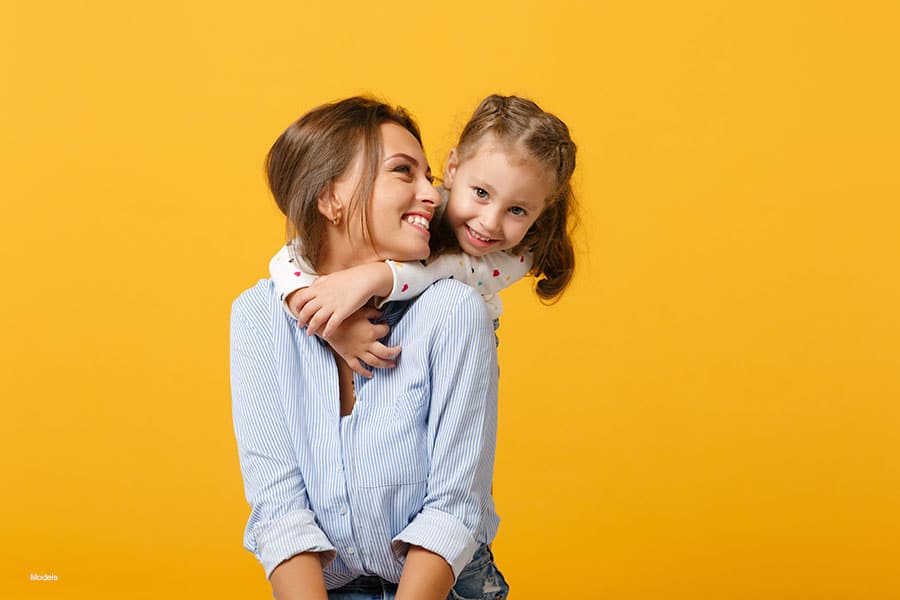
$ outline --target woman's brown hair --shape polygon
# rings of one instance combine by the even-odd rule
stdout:
[[[367,97],[352,97],[314,108],[288,127],[274,143],[266,158],[266,170],[269,187],[279,208],[287,216],[287,240],[297,239],[307,262],[316,270],[319,266],[322,239],[327,222],[318,210],[318,199],[331,183],[340,178],[359,155],[362,172],[359,184],[349,204],[348,215],[358,209],[364,239],[370,239],[368,228],[368,206],[380,162],[381,146],[380,124],[395,123],[405,128],[422,144],[420,131],[412,117],[403,109]]]
[[[542,213],[519,244],[510,250],[514,255],[530,251],[534,252],[534,264],[530,273],[536,277],[535,291],[543,301],[556,301],[570,282],[574,271],[575,260],[571,234],[577,222],[576,201],[570,184],[576,163],[576,146],[565,123],[555,116],[543,110],[533,101],[515,96],[490,95],[481,102],[464,128],[457,145],[457,153],[461,162],[475,154],[479,141],[489,134],[498,142],[536,161],[553,175],[555,184]],[[456,244],[455,239],[451,240],[442,234],[443,244]]]

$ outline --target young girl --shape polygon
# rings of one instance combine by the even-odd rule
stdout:
[[[542,300],[554,300],[562,294],[571,279],[575,263],[568,222],[575,209],[570,180],[575,167],[576,147],[564,122],[529,100],[514,96],[491,95],[480,103],[448,158],[444,174],[442,194],[446,202],[432,220],[426,215],[409,215],[404,224],[431,233],[431,257],[427,263],[382,262],[365,264],[317,278],[304,263],[294,242],[284,247],[270,262],[270,271],[280,298],[301,327],[306,326],[308,335],[320,334],[359,375],[372,376],[365,366],[392,367],[400,347],[386,348],[377,339],[386,334],[386,327],[372,325],[368,320],[378,314],[373,310],[357,311],[374,296],[381,303],[415,297],[440,278],[456,278],[478,290],[485,301],[496,328],[502,308],[496,293],[529,273],[538,278],[534,289]]]

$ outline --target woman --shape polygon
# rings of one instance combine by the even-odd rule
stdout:
[[[404,347],[395,369],[381,371],[371,380],[355,375],[322,340],[304,335],[284,311],[270,281],[265,279],[235,300],[232,316],[231,356],[234,421],[246,494],[252,509],[245,533],[245,545],[262,562],[277,600],[373,597],[421,599],[504,597],[507,588],[487,549],[499,524],[490,493],[496,428],[497,369],[493,330],[484,305],[473,289],[454,281],[440,281],[412,303],[389,305],[384,314],[392,324],[389,342]],[[312,110],[286,130],[271,149],[267,163],[270,188],[305,250],[305,259],[321,275],[376,260],[420,260],[428,257],[429,222],[439,202],[416,125],[406,113],[370,99],[352,98]],[[355,317],[357,324],[372,314],[364,311]]]

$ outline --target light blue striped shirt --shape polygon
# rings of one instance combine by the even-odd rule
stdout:
[[[492,541],[499,523],[490,493],[497,421],[497,361],[492,325],[480,296],[469,287],[453,280],[440,280],[414,301],[389,334],[388,345],[402,344],[403,349],[395,369],[379,369],[371,380],[354,375],[357,399],[351,415],[340,417],[337,367],[333,354],[317,337],[308,337],[284,311],[269,280],[262,280],[234,301],[231,324],[231,377],[234,423],[246,496],[252,508],[244,536],[244,546],[258,557],[269,577],[279,563],[303,551],[321,552],[326,585],[331,590],[367,573],[398,583],[408,544],[421,546],[446,558],[456,578],[480,544]]]

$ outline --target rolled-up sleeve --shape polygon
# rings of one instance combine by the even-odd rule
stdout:
[[[497,361],[493,330],[484,305],[478,295],[467,288],[460,301],[448,317],[436,340],[431,360],[431,396],[428,420],[428,435],[431,463],[423,508],[392,541],[392,548],[398,559],[402,560],[410,544],[422,547],[442,556],[450,565],[456,578],[471,559],[479,544],[491,539],[482,539],[493,524],[486,525],[482,520],[493,513],[490,492],[493,469],[497,420]]]
[[[231,380],[233,419],[246,498],[252,509],[244,535],[244,545],[263,564],[267,578],[280,563],[301,552],[319,552],[324,565],[334,558],[334,547],[316,523],[315,516],[310,509],[304,481],[287,431],[280,397],[277,370],[278,361],[272,350],[271,321],[271,305],[280,311],[273,298],[268,299],[258,286],[240,297],[233,305],[231,323]]]

